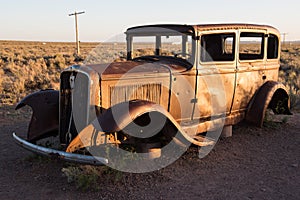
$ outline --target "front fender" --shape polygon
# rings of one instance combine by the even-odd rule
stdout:
[[[157,104],[148,101],[140,100],[131,101],[118,104],[112,107],[107,110],[84,129],[79,133],[77,137],[72,140],[67,149],[67,152],[73,152],[81,148],[85,147],[89,147],[92,145],[99,145],[97,142],[101,141],[98,137],[102,136],[106,133],[114,133],[123,130],[130,124],[141,116],[147,113],[155,112],[165,116],[168,121],[177,129],[179,134],[176,135],[175,142],[180,145],[184,145],[188,143],[193,143],[200,146],[204,146],[211,145],[211,141],[208,142],[207,140],[203,139],[203,141],[197,141],[187,135],[185,132],[172,116],[161,106]]]
[[[152,102],[147,101],[143,100],[134,100],[132,101],[126,102],[118,104],[112,107],[105,111],[102,115],[98,117],[98,121],[100,126],[97,127],[97,129],[103,132],[107,132],[111,133],[120,131],[122,130],[139,117],[147,113],[156,112],[160,113],[170,120],[174,125],[178,125],[177,129],[181,127],[176,123],[176,122],[170,114],[161,106]]]
[[[48,137],[49,135],[58,134],[59,116],[59,91],[53,90],[42,90],[31,94],[27,96],[23,99],[17,104],[16,109],[17,110],[27,105],[31,107],[33,112],[29,126],[27,134],[27,140],[32,142],[42,138]]]
[[[289,96],[287,91],[284,85],[281,83],[274,81],[268,81],[260,88],[250,103],[248,107],[248,110],[245,117],[246,121],[251,123],[259,127],[262,127],[265,115],[267,108],[271,108],[274,112],[276,114],[291,114],[290,109]],[[276,108],[278,107],[280,103],[280,108]]]

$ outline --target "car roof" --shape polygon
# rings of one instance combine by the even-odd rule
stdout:
[[[178,32],[187,34],[191,34],[195,33],[195,29],[194,27],[190,25],[176,24],[155,24],[153,25],[148,25],[138,26],[132,27],[127,29],[126,33],[129,34],[138,34],[149,33],[153,32],[153,33],[157,32],[157,29],[159,29],[159,32]]]
[[[138,26],[132,27],[127,29],[126,33],[129,34],[143,34],[143,30],[145,31],[144,34],[149,33],[149,32],[152,28],[154,33],[155,32],[155,28],[165,29],[167,30],[179,32],[187,34],[194,34],[197,32],[215,30],[229,30],[246,29],[267,30],[271,32],[273,32],[279,35],[279,31],[275,28],[271,26],[267,25],[254,24],[232,23],[228,23],[224,24],[200,24],[196,25],[174,24],[158,24],[148,25]]]

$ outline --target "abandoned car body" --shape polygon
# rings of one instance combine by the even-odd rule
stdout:
[[[280,34],[277,29],[270,26],[246,24],[216,24],[214,25],[152,25],[129,28],[126,32],[127,48],[127,58],[123,61],[118,61],[107,64],[72,66],[62,71],[60,79],[60,91],[45,90],[34,93],[26,97],[17,105],[16,110],[28,104],[33,110],[33,115],[30,123],[26,141],[14,134],[15,140],[24,147],[41,154],[50,155],[54,154],[64,159],[78,162],[94,164],[104,164],[110,161],[102,158],[94,159],[90,156],[78,154],[82,149],[90,148],[107,144],[123,147],[133,146],[135,152],[149,152],[154,148],[160,148],[172,141],[179,145],[191,143],[201,146],[212,145],[215,141],[205,136],[208,131],[218,126],[229,127],[244,119],[250,123],[258,126],[262,126],[266,109],[271,108],[275,114],[290,114],[288,93],[283,85],[277,81],[280,62]],[[34,142],[52,135],[58,135],[61,143],[65,148],[66,152],[53,150],[37,146]],[[146,48],[141,49],[141,44],[145,44]],[[153,122],[155,126],[147,126]],[[95,129],[99,133],[95,137]]]

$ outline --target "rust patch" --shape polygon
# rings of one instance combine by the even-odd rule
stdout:
[[[28,141],[34,141],[43,138],[47,137],[50,135],[54,135],[58,134],[59,114],[59,91],[51,90],[41,90],[43,91],[36,92],[26,97],[16,106],[16,110],[21,108],[27,105],[31,107],[33,111],[32,117],[29,126],[27,136]]]
[[[137,99],[149,101],[155,103],[160,104],[161,97],[162,85],[158,83],[155,83],[151,84],[130,85],[111,87],[110,86],[111,102],[111,106],[119,103]]]
[[[254,99],[250,103],[248,111],[245,118],[246,120],[247,121],[257,126],[262,127],[265,114],[267,108],[268,108],[271,101],[276,91],[281,90],[287,95],[285,95],[288,99],[288,94],[284,85],[278,82],[274,81],[268,81],[263,85],[254,97]],[[289,101],[287,98],[287,100],[283,106],[286,108],[284,112],[277,114],[291,114],[290,110],[289,109]]]

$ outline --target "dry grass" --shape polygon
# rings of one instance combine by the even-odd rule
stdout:
[[[36,90],[50,88],[58,89],[59,85],[59,74],[66,67],[84,60],[88,63],[106,62],[110,62],[114,60],[123,60],[126,56],[125,50],[126,44],[101,44],[101,46],[97,43],[81,43],[81,57],[76,56],[74,43],[54,43],[7,41],[0,41],[0,103],[3,105],[14,104],[26,95]],[[291,96],[291,105],[293,108],[300,109],[300,43],[285,44],[282,49],[281,58],[280,81],[284,83],[289,89]]]
[[[292,109],[299,110],[300,110],[300,43],[288,43],[290,44],[283,45],[281,55],[281,64],[280,71],[279,80],[285,84],[288,89],[290,93],[291,101],[291,105]]]
[[[95,43],[83,43],[81,51],[82,55],[81,59],[74,54],[75,48],[73,43],[53,43],[31,42],[5,41],[0,41],[0,104],[13,104],[29,93],[36,90],[50,88],[58,89],[59,83],[59,75],[61,71],[68,66],[76,63],[79,61],[84,59],[87,55],[97,44]]]

